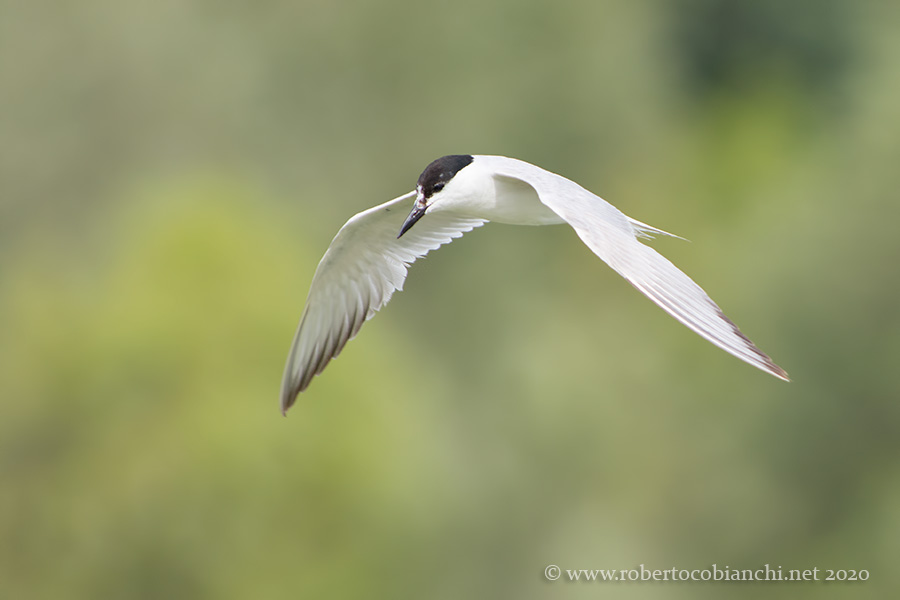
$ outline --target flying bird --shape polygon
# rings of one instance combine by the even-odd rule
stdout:
[[[571,180],[523,161],[500,156],[472,155],[448,155],[431,162],[420,175],[415,190],[355,215],[339,230],[316,269],[305,307],[286,362],[281,392],[281,408],[284,415],[310,383],[359,331],[364,322],[388,302],[395,290],[401,290],[410,264],[430,251],[490,221],[519,225],[545,225],[568,224],[597,256],[670,315],[707,340],[744,361],[787,382],[789,375],[751,342],[696,283],[656,251],[638,239],[671,234],[626,216],[611,204]]]

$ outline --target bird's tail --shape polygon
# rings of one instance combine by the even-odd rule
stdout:
[[[636,235],[643,238],[652,239],[654,235],[663,235],[673,237],[687,241],[685,238],[665,231],[649,225],[632,218],[626,216]]]

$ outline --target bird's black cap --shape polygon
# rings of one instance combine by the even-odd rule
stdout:
[[[428,198],[441,189],[448,182],[462,169],[473,162],[473,156],[469,155],[447,155],[436,160],[429,164],[420,176],[417,183],[417,187],[421,190],[424,198]]]

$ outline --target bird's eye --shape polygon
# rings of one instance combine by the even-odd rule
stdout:
[[[442,190],[444,188],[445,184],[440,182],[435,184],[433,188],[433,192],[438,192]]]

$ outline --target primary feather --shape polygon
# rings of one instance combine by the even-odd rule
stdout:
[[[669,314],[704,338],[733,355],[783,380],[789,380],[788,375],[746,337],[701,287],[664,257],[638,240],[649,233],[673,235],[628,217],[607,202],[568,179],[520,161],[503,157],[486,157],[487,167],[502,177],[512,177],[531,185],[542,202],[571,225],[581,239],[596,255]]]
[[[416,193],[411,192],[395,199],[357,214],[340,229],[317,267],[306,304],[288,357],[281,389],[281,407],[283,414],[292,406],[298,393],[306,389],[312,378],[323,370],[330,360],[338,355],[346,343],[356,335],[364,322],[389,301],[394,291],[401,290],[410,265],[418,258],[485,222],[481,219],[461,217],[446,213],[437,214],[425,219],[400,239],[395,236],[400,223],[413,204]]]

